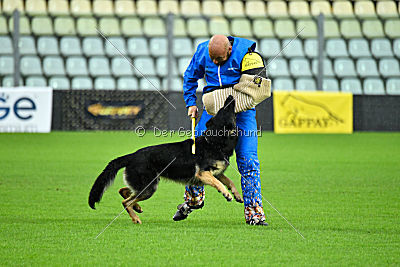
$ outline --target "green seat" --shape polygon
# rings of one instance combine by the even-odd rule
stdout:
[[[261,40],[259,48],[260,48],[260,53],[264,56],[268,58],[275,57],[281,50],[280,41],[274,38],[275,39],[263,39]]]
[[[359,76],[364,78],[367,77],[372,77],[379,76],[378,69],[375,60],[371,58],[362,58],[357,60],[357,71],[359,75]]]
[[[331,19],[325,19],[324,22],[324,34],[326,38],[339,38],[341,37],[338,24],[335,20]]]
[[[77,90],[89,90],[94,89],[92,80],[88,77],[76,77],[72,79],[72,89]]]
[[[101,18],[99,23],[100,31],[106,36],[120,36],[121,34],[120,28],[119,24],[118,19],[114,18],[106,17],[105,18]]]
[[[150,37],[157,36],[165,36],[166,34],[166,27],[164,21],[160,18],[145,18],[143,26],[143,31],[145,35]]]
[[[384,84],[382,80],[375,78],[368,78],[364,80],[363,85],[364,94],[371,95],[384,95],[385,93]]]
[[[342,93],[343,92],[351,93],[359,95],[362,94],[362,88],[360,80],[356,78],[345,78],[347,79],[342,79],[340,83]]]
[[[94,86],[95,90],[114,90],[116,89],[116,85],[115,80],[111,77],[99,77],[95,79]]]
[[[78,35],[83,36],[91,36],[98,35],[98,33],[96,29],[97,27],[97,23],[95,18],[91,17],[79,17],[77,21],[77,31]]]
[[[383,77],[400,77],[400,72],[399,61],[393,58],[384,58],[386,59],[381,59],[379,63],[379,71]]]
[[[147,39],[142,37],[133,37],[128,39],[128,44],[127,42],[129,56],[130,55],[133,56],[138,56],[143,55],[145,56],[149,55],[149,45],[148,47]],[[155,39],[154,37],[152,40]]]
[[[10,37],[8,36],[0,36],[0,54],[12,54],[13,52],[13,45]]]
[[[38,48],[38,51],[39,55],[43,56],[48,55],[59,55],[59,51],[57,39],[55,37],[47,36],[41,36],[43,37],[39,37],[37,44]]]
[[[41,17],[33,17],[32,20],[32,32],[36,35],[53,35],[54,33],[53,29],[53,25],[50,17],[45,17],[39,16]]]
[[[183,18],[174,18],[174,22],[173,33],[175,37],[183,37],[187,36],[186,26],[185,22]]]
[[[111,63],[111,70],[113,75],[118,77],[123,76],[132,76],[133,74],[133,68],[130,64],[125,58],[117,56],[117,57],[112,58]]]
[[[63,56],[68,56],[81,55],[82,53],[81,44],[80,46],[80,41],[77,37],[67,36],[66,37],[62,37],[60,41],[60,51]]]
[[[76,35],[75,24],[75,22],[73,18],[71,17],[56,17],[54,22],[54,26],[55,34],[60,36],[71,35]]]
[[[133,77],[122,77],[117,80],[117,89],[120,90],[138,90],[138,88],[139,88],[137,79]]]
[[[253,36],[250,22],[248,19],[238,18],[231,20],[231,30],[233,35],[236,36],[241,37],[248,38]]]
[[[14,73],[14,58],[11,56],[1,56],[0,59],[0,76],[6,75],[10,75]]]
[[[19,26],[19,33],[22,35],[29,35],[31,34],[31,30],[29,21],[27,17],[23,16],[20,17]],[[12,15],[9,20],[9,31],[12,32],[13,32],[14,27],[13,18]]]
[[[110,56],[114,56],[119,55],[121,54],[117,51],[119,50],[122,54],[127,56],[127,51],[125,43],[125,39],[121,37],[112,37],[108,38],[108,41],[105,41],[105,49],[106,55]],[[111,41],[111,45],[110,43]]]
[[[399,38],[400,36],[400,21],[397,17],[397,19],[391,19],[386,21],[385,24],[385,32],[388,37],[393,38]]]
[[[6,18],[4,16],[0,16],[0,35],[4,35],[8,34],[9,30],[8,32],[7,22]]]
[[[100,56],[104,55],[104,50],[103,41],[101,37],[86,37],[85,39],[84,37],[82,44],[83,54],[87,56]]]
[[[296,28],[297,32],[301,32],[299,36],[303,38],[316,38],[318,34],[317,25],[315,21],[311,19],[301,19],[297,21]]]
[[[68,90],[71,88],[70,85],[70,80],[66,77],[51,77],[49,80],[49,86],[56,90]]]
[[[337,76],[342,77],[354,77],[356,76],[356,72],[355,68],[354,63],[351,59],[345,58],[339,58],[341,59],[336,59],[334,63],[334,70]]]
[[[53,56],[47,56],[49,57],[45,57],[43,61],[43,66],[44,74],[47,76],[54,76],[58,75],[63,76],[65,75],[65,71],[63,59],[61,57]]]
[[[316,89],[316,83],[314,79],[310,78],[300,78],[296,80],[295,85],[296,90],[301,91],[315,91]]]
[[[384,34],[382,22],[380,20],[376,20],[372,19],[370,20],[364,20],[362,24],[362,28],[364,35],[368,38],[378,38],[386,36]]]
[[[280,38],[293,38],[295,35],[296,37],[295,27],[293,21],[289,19],[279,19],[275,21],[275,31],[276,35]]]
[[[363,37],[360,24],[357,20],[353,19],[345,19],[340,22],[340,30],[344,38],[361,38]]]
[[[42,75],[42,71],[40,58],[35,56],[25,56],[21,58],[20,66],[21,74],[25,76],[28,75]]]
[[[255,37],[258,38],[269,38],[274,37],[274,34],[273,25],[270,19],[255,19],[253,22],[253,32]]]
[[[227,36],[231,34],[230,31],[229,26],[229,22],[225,18],[221,18],[219,17],[217,18],[211,18],[209,24],[210,33],[211,35],[222,34]]]
[[[207,22],[205,19],[201,18],[190,18],[187,22],[187,29],[189,36],[193,38],[202,37],[208,37],[209,35],[208,29]]]
[[[338,80],[333,78],[326,78],[328,79],[323,79],[322,84],[322,90],[328,92],[335,92],[339,91],[339,87]]]
[[[108,58],[104,57],[93,57],[89,58],[89,71],[90,75],[95,77],[102,76],[107,76],[111,75],[110,69],[109,62]]]
[[[288,78],[277,78],[271,81],[273,82],[271,84],[273,91],[282,91],[280,90],[286,91],[290,91],[294,90],[294,84],[292,79]]]
[[[390,78],[392,79],[388,79],[386,83],[386,88],[387,94],[394,95],[400,95],[400,79],[398,78]]]
[[[365,39],[351,39],[349,42],[349,53],[352,57],[356,58],[365,57],[371,57],[371,54],[369,48],[368,41]]]
[[[372,53],[376,58],[389,57],[393,57],[392,49],[390,40],[388,39],[373,39],[371,43],[371,49]]]
[[[30,76],[32,77],[28,77],[25,82],[25,85],[29,87],[46,87],[47,85],[46,79],[44,77],[38,76]]]
[[[122,19],[121,26],[121,31],[122,35],[127,36],[139,36],[143,35],[142,24],[141,20],[139,18],[133,17],[135,18],[126,18]]]

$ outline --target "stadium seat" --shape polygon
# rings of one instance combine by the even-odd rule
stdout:
[[[244,17],[245,15],[243,3],[242,1],[235,0],[231,0],[229,1],[223,1],[224,7],[224,13],[226,17],[231,18]]]
[[[82,48],[81,50],[80,40],[76,37],[71,37],[73,36],[69,37],[62,37],[60,40],[60,51],[63,56],[67,56],[80,55],[82,54]]]
[[[354,16],[353,7],[350,1],[334,1],[332,4],[333,15],[339,18],[353,17]]]
[[[132,76],[133,74],[133,68],[130,63],[129,61],[122,57],[113,57],[111,61],[111,71],[113,75],[118,77],[123,76]]]
[[[68,78],[64,77],[51,77],[49,80],[49,86],[56,90],[67,90],[71,89],[70,85],[70,81]]]
[[[12,54],[13,52],[13,45],[10,37],[8,36],[0,36],[0,47],[1,47],[0,51],[0,55],[3,54]]]
[[[91,4],[92,3],[88,0],[71,0],[70,5],[70,10],[73,16],[87,16],[92,15]]]
[[[38,76],[30,76],[32,77],[27,77],[26,80],[25,85],[29,87],[46,87],[47,85],[46,79],[44,77]]]
[[[384,95],[385,93],[384,84],[382,80],[374,78],[368,78],[364,80],[363,84],[363,88],[364,94],[371,95]]]
[[[94,86],[95,90],[114,90],[116,89],[116,85],[115,80],[111,77],[98,77],[95,79]]]
[[[286,39],[282,41],[282,46],[283,52],[282,50],[283,55],[290,58],[293,57],[304,57],[304,55],[302,43],[300,39]]]
[[[308,77],[312,76],[310,67],[309,62],[307,59],[301,58],[297,58],[295,59],[291,59],[290,62],[290,70],[291,74],[295,77]]]
[[[342,79],[340,83],[341,91],[344,92],[356,94],[360,95],[361,93],[362,95],[362,88],[360,80],[355,78],[345,78],[347,79]]]
[[[372,77],[379,76],[378,69],[375,60],[371,58],[363,58],[357,60],[357,71],[360,77],[364,77],[362,78],[368,77]]]
[[[118,19],[114,18],[106,17],[100,19],[99,26],[100,31],[106,36],[120,36],[121,34]]]
[[[315,39],[306,39],[304,42],[304,51],[306,56],[310,58],[314,58],[318,56],[318,41]]]
[[[290,1],[289,4],[289,15],[294,18],[306,18],[310,17],[310,12],[308,3],[305,1]]]
[[[75,21],[74,20],[72,17],[56,17],[54,21],[54,28],[55,34],[60,36],[71,35],[76,35],[75,25]]]
[[[260,52],[263,56],[268,58],[275,57],[281,50],[280,42],[276,39],[262,39],[259,47],[260,48]]]
[[[45,15],[47,12],[46,5],[46,1],[44,0],[26,0],[25,3],[25,10],[28,15],[32,16],[41,15]]]
[[[98,35],[98,32],[96,31],[97,25],[96,19],[92,17],[79,17],[77,21],[77,31],[78,35],[85,36],[93,36]]]
[[[87,76],[88,74],[87,63],[85,59],[86,58],[81,57],[73,56],[72,57],[68,57],[66,60],[66,71],[69,76]],[[72,85],[74,85],[74,82],[72,82]]]
[[[167,90],[178,92],[182,92],[183,84],[182,78],[178,77],[174,76],[176,77],[172,77],[171,84],[171,88],[168,88],[168,78],[164,78],[162,81],[162,86],[163,90]]]
[[[267,38],[271,38],[275,36],[274,34],[273,25],[270,19],[256,19],[254,20],[253,21],[253,32],[255,37],[260,39]]]
[[[328,39],[326,43],[326,52],[329,57],[333,58],[342,57],[346,57],[348,56],[346,44],[344,40],[342,39]]]
[[[186,1],[181,1],[181,12],[183,16],[190,17],[197,17],[201,15],[200,10],[201,10],[200,5],[200,1],[192,0],[184,0]]]
[[[349,54],[354,58],[367,57],[371,57],[371,54],[369,48],[368,41],[365,39],[351,39],[349,42]]]
[[[135,66],[135,70],[134,71],[137,77],[142,77],[142,75],[149,76],[156,76],[156,72],[153,60],[151,57],[136,57],[134,60],[133,65]]]
[[[133,77],[122,77],[117,80],[117,89],[120,90],[138,90],[139,88],[137,79]]]
[[[32,18],[32,30],[33,34],[38,35],[52,35],[54,34],[52,21],[51,21],[50,17],[46,17],[38,16]]]
[[[114,14],[113,2],[110,0],[96,0],[92,2],[93,4],[93,14],[97,16],[113,16]]]
[[[190,18],[187,22],[187,30],[190,37],[195,38],[200,37],[204,37],[209,36],[209,33],[207,27],[207,22],[205,19],[201,18]]]
[[[166,38],[152,38],[150,41],[150,51],[151,55],[156,56],[166,56],[167,54],[168,47],[167,46],[167,42]]]
[[[195,38],[193,41],[193,48],[196,49],[197,49],[197,47],[199,44],[209,40],[209,38],[207,37],[198,37],[200,38]]]
[[[20,36],[19,43],[18,42],[19,49],[19,53],[22,55],[35,55],[37,54],[36,50],[35,41],[33,37],[31,36]]]
[[[362,24],[362,28],[364,35],[368,38],[378,38],[385,37],[383,29],[382,22],[379,20],[375,20],[372,19],[368,20],[364,20]]]
[[[387,94],[394,95],[400,95],[400,79],[396,78],[391,78],[386,81],[386,90]]]
[[[92,80],[88,77],[74,77],[72,80],[72,89],[75,90],[89,90],[94,89]]]
[[[147,77],[145,78],[141,78],[140,81],[139,86],[140,90],[147,91],[159,91],[161,90],[161,86],[160,81],[157,77]]]
[[[338,80],[336,79],[330,78],[326,78],[328,79],[323,79],[322,84],[322,90],[328,92],[335,92],[339,91],[339,87]]]
[[[288,65],[286,60],[282,58],[276,58],[275,60],[271,61],[269,61],[267,69],[267,75],[270,75],[274,77],[283,76],[289,76],[289,71]]]
[[[357,20],[353,19],[343,19],[340,23],[340,29],[343,36],[344,37],[348,39],[351,38],[361,38],[363,37],[360,24]]]
[[[83,54],[87,56],[100,56],[104,55],[104,51],[103,40],[100,38],[102,37],[87,37],[83,39],[82,44]]]
[[[331,19],[325,19],[324,22],[324,34],[326,38],[340,38],[341,36],[340,31],[339,33],[339,28],[338,24],[335,20]]]
[[[133,18],[123,18],[121,24],[121,31],[122,35],[130,37],[131,36],[141,36],[143,35],[142,24],[140,19],[135,17]]]
[[[0,35],[7,35],[9,31],[8,32],[7,21],[5,17],[0,15]]]
[[[278,37],[282,39],[285,38],[293,38],[296,36],[295,27],[293,21],[288,19],[280,19],[275,21],[275,32]]]
[[[266,13],[266,9],[265,4],[263,1],[259,0],[256,0],[252,1],[246,1],[245,4],[245,12],[246,16],[253,19],[258,18],[265,18],[267,14]]]
[[[119,50],[123,55],[127,56],[127,51],[125,43],[125,39],[121,37],[111,37],[106,41],[105,42],[105,51],[107,56],[113,56],[120,55]],[[111,45],[110,43],[111,41]]]
[[[396,58],[400,58],[400,39],[396,39],[395,41],[394,39],[393,46],[393,50],[394,54],[398,57]]]
[[[208,1],[203,1],[202,4],[202,14],[206,16],[215,17],[222,17],[223,15],[223,7],[221,1],[217,0],[210,0]]]
[[[183,75],[189,65],[189,64],[191,61],[191,57],[182,57],[178,59],[178,73],[181,75]]]
[[[398,18],[398,13],[396,9],[396,3],[393,1],[378,1],[376,4],[376,10],[379,17],[384,18]]]
[[[253,36],[252,32],[252,28],[250,22],[250,20],[242,18],[235,18],[237,19],[232,19],[231,24],[231,31],[234,36],[236,36],[246,38],[250,38]]]
[[[5,0],[3,1],[2,2],[3,6],[3,10],[2,11],[7,14],[9,14],[13,13],[15,9],[19,9],[17,10],[21,13],[24,13],[24,7],[23,0]]]
[[[356,16],[363,19],[366,18],[371,18],[376,17],[375,8],[374,3],[371,1],[356,1],[354,4],[354,12]]]
[[[143,16],[156,16],[157,14],[157,2],[153,0],[137,0],[136,3],[136,11],[138,15]]]
[[[31,35],[31,30],[30,23],[28,18],[24,16],[22,16],[20,17],[19,26],[19,31],[21,35]],[[9,31],[12,32],[13,32],[14,27],[13,18],[12,15],[9,20]]]
[[[159,14],[162,15],[167,15],[168,13],[172,13],[179,16],[180,12],[178,1],[174,0],[161,0],[163,1],[159,1]]]
[[[373,39],[371,43],[371,50],[373,55],[378,58],[387,57],[393,57],[393,55],[390,40],[388,39]]]
[[[318,34],[317,31],[317,26],[316,22],[311,19],[301,19],[297,21],[296,27],[296,31],[301,33],[298,35],[302,38],[316,38]]]
[[[288,15],[287,5],[285,1],[267,1],[267,10],[268,16],[266,17],[270,17],[275,19],[278,18],[286,18],[290,15]],[[227,1],[226,1],[224,2],[229,2]]]
[[[325,17],[331,17],[332,15],[330,2],[323,0],[321,1],[311,1],[310,6],[311,11],[311,15],[315,17],[322,13]]]
[[[336,59],[334,62],[334,70],[337,76],[338,75],[340,77],[355,77],[356,75],[355,67],[353,61],[347,58],[339,58],[341,59]]]
[[[379,71],[383,77],[400,77],[400,72],[399,61],[393,58],[384,58],[386,59],[381,59],[379,62]]]
[[[65,75],[65,71],[63,59],[61,57],[55,56],[48,56],[44,58],[43,63],[43,70],[45,75],[48,76],[54,76],[58,75],[63,76]]]
[[[48,3],[48,11],[50,15],[55,16],[67,16],[70,14],[69,9],[68,1],[66,0],[49,0]]]
[[[14,80],[13,76],[5,76],[4,78],[3,76],[2,82],[2,86],[5,87],[14,87]],[[20,85],[22,85],[22,79],[20,79],[19,84]]]
[[[146,36],[150,37],[159,36],[165,36],[166,34],[166,29],[164,21],[160,18],[156,17],[157,18],[147,18],[144,20],[143,27],[143,32]]]
[[[284,78],[277,78],[273,80],[271,84],[273,91],[279,91],[281,90],[286,91],[290,91],[294,90],[294,84],[292,79]]]
[[[323,75],[326,77],[333,77],[334,75],[333,69],[332,67],[332,63],[329,59],[325,58],[323,61]],[[313,59],[312,64],[312,71],[315,76],[319,75],[318,74],[318,59]]]
[[[162,77],[166,77],[168,74],[168,61],[167,57],[158,57],[156,60],[156,67],[157,75]],[[178,72],[175,59],[173,59],[172,64],[172,74],[174,75],[178,75]]]
[[[90,75],[95,77],[102,76],[108,76],[111,74],[110,70],[109,61],[107,57],[92,57],[90,58],[89,59],[89,71]]]
[[[25,76],[30,75],[42,75],[42,70],[40,58],[35,56],[25,56],[21,58],[20,66],[21,74]]]
[[[115,14],[120,17],[122,17],[131,16],[135,14],[135,10],[134,1],[128,0],[116,0],[114,3]]]
[[[316,83],[314,79],[310,78],[300,78],[296,80],[295,85],[296,90],[301,91],[315,91],[316,89]]]
[[[0,56],[0,76],[9,75],[10,75],[14,73],[14,58],[11,56]]]
[[[145,56],[149,55],[149,51],[147,41],[147,39],[142,37],[133,37],[128,39],[128,44],[127,42],[128,50],[128,54],[132,56],[138,56],[142,55]],[[152,38],[155,39],[160,39],[158,38]]]
[[[210,33],[211,35],[222,34],[228,36],[231,34],[228,20],[224,19],[226,18],[216,17],[218,18],[211,18],[209,22],[209,27]],[[205,3],[209,2],[207,1],[208,2],[203,2]]]
[[[390,38],[399,38],[400,36],[400,20],[398,19],[390,19],[385,21],[385,31],[386,35]]]
[[[173,43],[173,55],[177,57],[184,56],[189,56],[193,54],[192,42],[191,41],[189,38],[174,38]]]
[[[173,33],[174,37],[187,37],[186,24],[183,18],[174,18],[173,23]]]

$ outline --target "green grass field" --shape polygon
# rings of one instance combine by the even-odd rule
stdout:
[[[95,211],[87,205],[88,194],[95,179],[109,160],[147,145],[179,140],[183,138],[157,138],[150,135],[140,138],[131,132],[56,132],[49,134],[0,134],[0,265],[69,265],[198,266],[202,265],[233,266],[308,265],[400,265],[400,133],[357,133],[350,135],[277,135],[265,132],[259,140],[259,151],[263,196],[274,206],[305,236],[304,240],[264,201],[269,227],[248,226],[244,223],[243,204],[228,202],[213,188],[207,187],[205,207],[192,213],[187,220],[179,222],[172,221],[176,206],[183,201],[184,186],[169,182],[161,182],[158,190],[151,199],[143,202],[142,225],[134,225],[125,211],[98,239],[94,239],[112,219],[122,211],[121,198],[116,191],[123,185],[120,171],[113,187],[109,188]],[[240,178],[233,163],[226,173],[240,188]]]

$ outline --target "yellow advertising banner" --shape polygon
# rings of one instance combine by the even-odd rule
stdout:
[[[351,93],[314,92],[274,91],[273,96],[274,122],[274,129],[275,133],[353,133],[353,97]]]

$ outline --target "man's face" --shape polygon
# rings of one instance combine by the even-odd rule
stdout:
[[[227,61],[231,54],[232,50],[232,46],[229,46],[227,50],[223,53],[218,55],[219,54],[214,55],[210,53],[210,57],[214,64],[218,65],[222,65]]]

